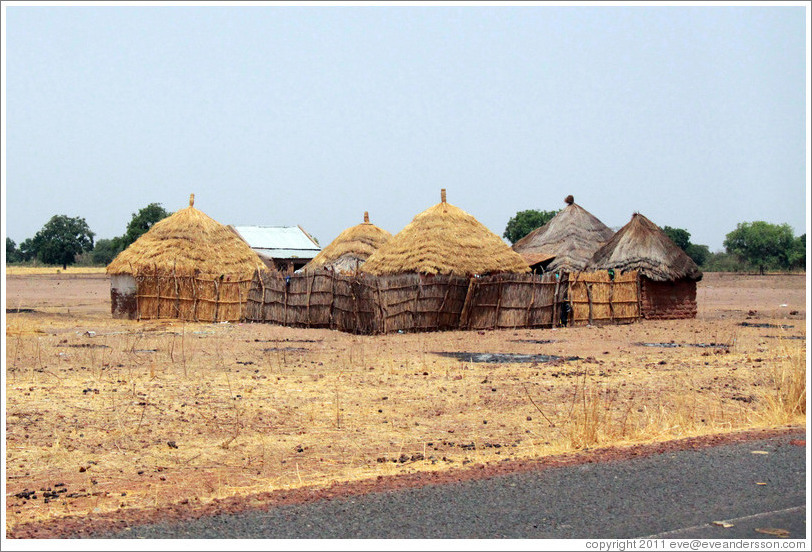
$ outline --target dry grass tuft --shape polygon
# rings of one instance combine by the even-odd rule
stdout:
[[[768,371],[769,385],[765,391],[763,397],[765,408],[761,413],[762,419],[768,423],[774,424],[801,423],[805,422],[807,385],[806,363],[805,352],[795,347],[790,346],[785,340],[779,347],[781,354],[775,363],[771,363]]]

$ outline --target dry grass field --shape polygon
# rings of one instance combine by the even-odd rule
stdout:
[[[805,424],[806,378],[806,313],[805,276],[745,276],[706,274],[698,289],[699,315],[694,321],[645,321],[630,325],[557,329],[355,336],[327,330],[289,328],[258,324],[193,324],[174,321],[114,321],[109,314],[109,282],[103,274],[9,274],[6,281],[6,498],[7,532],[22,523],[63,517],[180,504],[203,504],[219,498],[420,471],[443,470],[612,445],[656,441],[751,428]],[[565,358],[548,362],[480,363],[440,356],[439,352],[546,354]]]

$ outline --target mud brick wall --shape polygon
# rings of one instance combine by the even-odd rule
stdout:
[[[656,282],[642,276],[641,281],[641,308],[643,319],[680,319],[695,318],[697,313],[696,292],[696,281],[682,280],[671,282]]]
[[[120,319],[137,319],[137,292],[136,281],[131,275],[121,274],[111,275],[111,309],[113,318]]]

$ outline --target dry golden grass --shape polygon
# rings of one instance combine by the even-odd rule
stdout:
[[[765,407],[760,413],[765,423],[774,424],[798,423],[805,420],[806,410],[806,386],[807,380],[805,350],[794,346],[787,342],[779,342],[779,358],[771,364],[768,374],[771,382],[763,396]]]
[[[194,324],[171,321],[136,322],[110,319],[108,314],[8,313],[6,330],[7,464],[7,529],[25,521],[197,501],[289,488],[514,459],[531,458],[610,445],[656,441],[756,427],[805,424],[805,412],[795,407],[805,402],[805,340],[788,338],[803,334],[803,320],[758,320],[795,325],[791,330],[768,330],[736,326],[737,320],[650,321],[632,325],[557,329],[366,336],[256,324]],[[433,355],[438,351],[533,353],[580,356],[580,360],[560,363],[476,364]],[[718,343],[732,347],[643,348],[637,342]],[[47,502],[14,496],[23,490],[66,489]]]

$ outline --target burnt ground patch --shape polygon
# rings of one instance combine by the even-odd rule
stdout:
[[[532,363],[530,362],[544,363],[558,361],[570,361],[581,360],[578,356],[564,357],[552,355],[536,354],[487,353],[457,352],[432,352],[432,354],[450,358],[455,358],[463,362],[486,363]]]
[[[254,339],[253,342],[272,343],[316,343],[323,342],[323,339],[287,339]]]
[[[90,348],[94,349],[105,348],[110,348],[108,345],[83,343],[79,344],[74,344],[61,343],[53,346],[56,347],[81,348]]]
[[[795,327],[792,325],[779,325],[767,323],[756,323],[742,322],[737,325],[744,327],[765,328],[775,328],[788,329]]]
[[[261,350],[264,352],[301,352],[299,353],[309,352],[309,350],[304,348],[296,347],[274,347],[270,348],[265,348]]]
[[[517,343],[523,343],[544,344],[549,344],[556,343],[558,340],[548,339],[517,339],[513,340],[509,340],[510,342]]]
[[[687,343],[665,342],[657,343],[637,342],[632,345],[647,347],[666,348],[693,347],[702,348],[730,348],[730,344],[718,343],[713,342],[709,343]]]
[[[36,310],[31,308],[6,308],[5,312],[7,313],[5,314],[27,313],[36,313],[40,312]]]
[[[806,340],[806,336],[787,336],[767,335],[763,335],[762,338],[788,339],[795,340]]]

